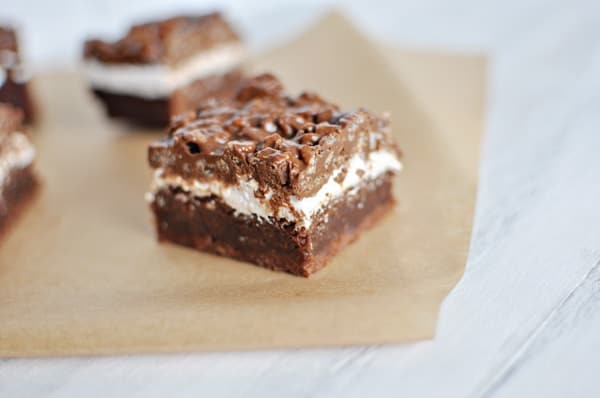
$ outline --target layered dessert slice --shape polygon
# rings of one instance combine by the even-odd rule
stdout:
[[[244,48],[238,35],[219,13],[198,16],[182,16],[133,26],[123,38],[115,42],[96,40],[86,41],[84,49],[84,70],[94,93],[104,104],[109,116],[122,118],[148,125],[167,125],[171,116],[194,109],[203,101],[211,97],[228,98],[235,94],[242,75],[238,67],[244,57]]]
[[[23,65],[18,43],[18,39],[14,29],[10,27],[0,27],[0,102],[11,104],[21,109],[24,113],[26,122],[32,122],[34,118],[34,109],[29,91],[29,75]]]
[[[399,151],[392,139],[388,119],[362,109],[344,112],[315,94],[305,93],[295,97],[286,95],[279,81],[271,75],[265,74],[246,81],[241,87],[234,100],[225,105],[214,101],[193,112],[175,119],[171,125],[168,137],[151,145],[149,149],[149,162],[154,171],[153,183],[148,198],[155,217],[158,239],[249,262],[271,269],[307,276],[322,268],[341,248],[358,237],[362,231],[373,224],[393,206],[392,183],[393,175],[400,170]]]
[[[9,225],[17,218],[20,212],[32,196],[37,186],[37,182],[32,166],[35,155],[35,150],[22,129],[22,111],[9,105],[0,104],[0,234],[4,233]]]

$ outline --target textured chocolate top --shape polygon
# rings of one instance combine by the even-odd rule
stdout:
[[[22,131],[23,112],[19,109],[8,104],[0,103],[0,138],[1,138],[13,132],[18,131]]]
[[[212,75],[195,81],[177,89],[170,95],[170,115],[172,116],[191,111],[195,109],[209,98],[215,97],[222,99],[228,99],[232,98],[236,95],[239,85],[243,78],[243,72],[238,67],[225,73]]]
[[[303,93],[296,97],[285,96],[281,83],[271,74],[263,74],[248,80],[242,85],[235,99],[228,104],[213,101],[196,111],[173,120],[168,138],[149,147],[149,163],[154,168],[163,168],[165,174],[202,181],[217,179],[234,184],[241,175],[257,181],[260,187],[271,187],[275,192],[302,197],[313,195],[331,176],[335,170],[344,166],[349,157],[357,153],[366,153],[385,148],[400,154],[391,138],[388,118],[377,116],[365,110],[342,112],[333,104],[312,93]]]
[[[160,21],[155,21],[132,26],[124,38],[114,42],[107,42],[100,40],[87,40],[84,47],[84,58],[89,59],[95,59],[105,63],[118,63],[151,64],[161,63],[173,65],[185,60],[200,51],[206,50],[220,44],[240,42],[239,36],[225,20],[219,12],[200,16],[179,16]]]

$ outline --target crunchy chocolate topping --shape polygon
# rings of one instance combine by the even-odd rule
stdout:
[[[303,93],[295,97],[285,95],[281,84],[273,75],[263,74],[247,80],[243,83],[234,100],[227,103],[211,101],[196,111],[179,116],[172,121],[167,138],[150,146],[149,151],[149,163],[154,168],[163,168],[166,175],[176,175],[186,179],[208,180],[217,179],[234,184],[240,176],[247,176],[257,181],[261,187],[269,187],[285,196],[292,194],[298,197],[311,196],[327,181],[335,170],[345,165],[349,157],[357,153],[368,153],[384,147],[396,152],[395,146],[390,136],[388,117],[379,117],[363,109],[350,112],[341,112],[337,106],[312,93]]]
[[[170,97],[170,108],[169,113],[172,116],[191,111],[195,109],[210,98],[219,98],[225,100],[234,97],[236,93],[240,83],[243,79],[243,72],[237,68],[221,75],[212,75],[195,81],[189,84],[174,90]],[[162,125],[168,125],[168,121]]]
[[[105,63],[119,63],[152,64],[158,63],[177,64],[198,52],[211,48],[216,45],[232,42],[239,42],[240,38],[219,12],[198,16],[179,16],[160,21],[152,21],[131,27],[126,36],[115,42],[107,42],[95,39],[86,41],[84,48],[84,57],[88,59],[96,59]]]

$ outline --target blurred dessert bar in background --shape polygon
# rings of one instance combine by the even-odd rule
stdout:
[[[219,12],[200,16],[180,16],[133,26],[123,38],[112,43],[99,40],[88,40],[84,47],[84,71],[94,93],[103,103],[109,116],[127,119],[140,124],[158,126],[167,126],[171,116],[194,109],[210,97],[229,98],[233,96],[242,77],[239,67],[245,53],[241,39]]]
[[[0,104],[0,236],[4,233],[9,225],[17,218],[21,210],[27,205],[37,186],[37,180],[33,171],[33,163],[35,156],[35,150],[28,138],[24,133],[22,123],[23,114],[22,110],[6,104]]]
[[[29,90],[29,76],[23,64],[16,32],[13,28],[5,26],[0,26],[0,103],[9,103],[21,109],[24,113],[26,122],[32,122],[34,118],[34,110],[32,101]]]
[[[148,199],[155,216],[158,239],[249,262],[271,269],[307,276],[324,267],[335,254],[381,218],[393,205],[392,182],[394,174],[401,169],[400,152],[392,138],[388,116],[380,116],[363,109],[345,112],[313,93],[303,93],[298,96],[288,96],[279,81],[273,75],[266,74],[244,81],[233,100],[226,104],[212,101],[196,111],[173,120],[168,137],[151,145],[149,149],[149,162],[155,173]]]

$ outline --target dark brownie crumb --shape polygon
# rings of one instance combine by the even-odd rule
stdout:
[[[225,20],[221,14],[217,12],[199,16],[178,16],[160,21],[154,21],[133,26],[122,39],[114,42],[108,42],[96,39],[86,41],[84,48],[84,57],[88,59],[96,59],[105,63],[119,63],[152,64],[159,63],[176,64],[192,56],[199,51],[209,49],[215,45],[240,41],[239,36]]]
[[[22,129],[22,126],[24,115],[22,110],[13,106],[4,103],[0,103],[0,138],[5,135]]]
[[[170,126],[168,138],[149,147],[149,163],[154,168],[163,168],[166,174],[178,175],[183,178],[203,180],[216,178],[225,182],[236,183],[239,177],[245,175],[275,190],[301,197],[312,195],[327,181],[334,171],[344,165],[349,157],[357,153],[367,153],[384,147],[399,154],[391,137],[388,117],[381,117],[362,109],[344,113],[335,105],[315,94],[306,92],[294,97],[286,95],[280,82],[272,74],[264,74],[246,80],[232,101],[210,101],[196,111],[175,118]]]
[[[336,199],[323,213],[319,214],[309,229],[295,227],[294,223],[272,218],[266,223],[254,216],[238,214],[217,196],[196,197],[178,188],[165,187],[156,192],[151,208],[155,216],[155,226],[159,240],[171,242],[203,251],[250,262],[266,268],[287,272],[297,275],[308,276],[325,266],[331,257],[365,230],[378,221],[394,204],[392,193],[392,174],[386,174],[365,184],[354,194]]]

